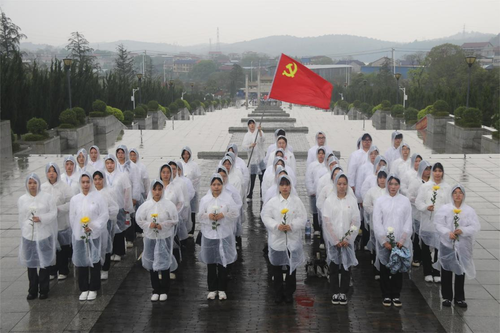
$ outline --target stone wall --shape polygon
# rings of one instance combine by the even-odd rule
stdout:
[[[61,129],[57,128],[57,134],[60,136],[61,144],[60,144],[62,152],[69,150],[76,151],[81,148],[87,148],[94,144],[94,123],[90,123],[75,129]]]
[[[372,116],[371,118],[372,122],[372,125],[378,130],[383,130],[388,129],[387,122],[387,118],[388,114],[390,117],[390,111],[377,110]]]
[[[13,155],[12,148],[11,129],[9,120],[5,120],[0,122],[0,138],[1,146],[0,155],[2,160],[8,160],[12,159]]]
[[[481,128],[463,128],[458,126],[451,122],[446,123],[446,142],[453,142],[457,146],[461,148],[471,148],[480,152],[482,143],[481,144],[483,134],[490,134],[485,129]]]
[[[105,134],[126,128],[126,126],[122,123],[114,116],[110,115],[105,117],[89,117],[89,121],[94,125],[94,134],[96,135]]]
[[[404,123],[404,119],[402,118],[395,118],[390,115],[390,113],[388,113],[385,115],[386,121],[386,129],[398,130],[402,129],[402,124]]]
[[[165,123],[167,119],[167,118],[163,112],[161,111],[151,111],[147,113],[149,117],[152,117],[152,129],[162,129],[165,127]]]
[[[431,133],[438,134],[446,134],[447,130],[447,123],[451,121],[453,119],[450,117],[436,117],[428,113],[427,118],[427,131]]]
[[[177,114],[175,114],[174,119],[177,120],[190,120],[190,114],[187,108],[182,108],[184,109],[179,110]]]
[[[348,115],[348,119],[351,120],[357,120],[358,118],[357,119],[358,110],[353,107],[354,108],[351,108],[347,114]]]
[[[138,129],[142,130],[146,130],[153,129],[153,117],[152,117],[148,115],[146,118],[142,118],[134,119],[138,124]]]
[[[481,153],[488,154],[499,154],[500,152],[500,141],[496,139],[493,138],[492,135],[482,135],[481,138]]]
[[[59,136],[57,136],[44,141],[18,141],[21,145],[30,147],[28,153],[33,154],[61,154],[61,141]]]

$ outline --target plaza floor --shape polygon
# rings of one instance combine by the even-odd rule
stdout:
[[[378,283],[372,279],[368,255],[363,251],[358,252],[360,265],[353,270],[354,285],[349,295],[351,301],[347,307],[333,306],[329,301],[328,285],[325,278],[306,278],[304,267],[298,269],[298,285],[294,304],[276,306],[273,301],[270,277],[262,250],[265,240],[265,231],[259,217],[260,203],[249,205],[240,256],[232,269],[227,301],[206,301],[206,267],[197,260],[197,246],[188,242],[177,280],[172,281],[168,302],[161,304],[152,304],[149,299],[151,290],[148,273],[137,260],[141,251],[141,240],[137,240],[134,248],[129,250],[123,261],[112,266],[109,280],[104,281],[96,302],[79,302],[77,282],[73,274],[65,281],[51,281],[50,299],[29,301],[25,300],[28,284],[26,270],[18,265],[17,256],[20,234],[17,218],[17,198],[24,193],[24,179],[29,172],[37,172],[43,180],[44,166],[50,161],[62,162],[62,156],[46,155],[23,157],[2,165],[0,228],[0,279],[1,331],[48,331],[52,332],[77,331],[222,331],[315,331],[322,332],[345,331],[500,332],[500,218],[500,155],[463,155],[439,154],[422,144],[422,140],[416,131],[402,131],[413,152],[417,151],[432,162],[440,161],[444,164],[447,183],[461,182],[467,189],[467,203],[477,210],[482,228],[477,236],[474,254],[477,271],[476,279],[466,281],[467,310],[441,307],[439,285],[424,283],[421,268],[412,270],[411,279],[405,278],[402,297],[404,305],[401,309],[382,308]],[[228,126],[245,126],[240,122],[250,111],[241,108],[220,110],[188,121],[176,121],[173,130],[171,122],[161,131],[126,131],[119,141],[106,150],[111,151],[120,144],[138,148],[151,178],[156,177],[161,164],[170,159],[178,159],[181,147],[189,145],[195,154],[202,151],[223,151],[230,142],[241,144],[241,135],[228,133]],[[301,151],[313,144],[317,130],[326,131],[329,146],[341,152],[341,165],[346,167],[349,154],[355,149],[356,140],[363,132],[363,121],[351,121],[314,109],[294,106],[292,110],[285,109],[297,120],[294,126],[308,126],[309,134],[290,134],[295,151]],[[367,120],[365,130],[371,133],[377,146],[384,151],[390,146],[390,131],[376,131]],[[198,160],[204,176],[202,194],[208,189],[206,183],[217,162],[212,160]],[[304,178],[300,175],[297,189],[306,206]],[[312,257],[317,249],[315,242],[304,240],[308,252]],[[303,175],[306,161],[298,160],[298,173]],[[272,132],[265,138],[272,141]]]

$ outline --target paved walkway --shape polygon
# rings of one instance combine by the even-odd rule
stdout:
[[[500,155],[453,155],[437,155],[424,146],[415,131],[403,131],[413,150],[422,153],[427,160],[444,162],[447,182],[451,184],[460,181],[466,186],[468,203],[475,208],[480,218],[482,229],[478,235],[474,255],[478,272],[476,280],[466,281],[466,294],[469,310],[440,308],[439,286],[423,282],[420,269],[414,270],[411,280],[406,280],[402,297],[405,304],[401,310],[384,309],[379,304],[380,292],[376,283],[368,278],[366,253],[358,253],[361,264],[353,273],[355,282],[349,306],[345,308],[332,307],[328,302],[329,294],[325,279],[305,279],[304,268],[299,269],[296,305],[274,307],[266,264],[261,252],[265,235],[262,225],[258,218],[259,207],[256,203],[249,209],[241,260],[233,269],[228,302],[206,302],[205,266],[195,260],[193,244],[189,245],[179,280],[172,282],[172,292],[166,304],[151,304],[148,295],[150,291],[149,275],[135,260],[140,253],[139,245],[130,250],[124,261],[114,265],[110,272],[110,280],[104,282],[97,300],[93,302],[79,302],[77,281],[72,277],[63,282],[52,281],[49,300],[28,302],[25,298],[28,284],[26,270],[17,264],[17,255],[20,233],[17,221],[17,198],[24,193],[24,179],[29,172],[37,172],[43,177],[45,163],[52,161],[62,161],[62,156],[48,155],[24,157],[2,167],[0,227],[0,275],[1,331],[74,331],[105,330],[110,321],[126,332],[134,329],[130,318],[135,318],[136,329],[165,331],[169,328],[206,330],[227,329],[229,323],[235,323],[234,330],[349,331],[401,331],[498,332],[500,327],[499,319],[500,281],[500,222],[499,218],[500,198]],[[108,149],[112,152],[119,143],[138,148],[152,178],[156,175],[160,164],[169,159],[177,157],[183,145],[190,145],[195,154],[199,151],[224,151],[228,143],[238,140],[226,131],[229,126],[242,126],[240,120],[250,112],[241,108],[223,110],[196,117],[194,121],[176,121],[173,132],[170,122],[163,131],[142,131],[142,140],[140,131],[126,131],[121,140]],[[329,145],[342,153],[341,165],[346,167],[348,155],[354,150],[357,138],[363,133],[363,121],[344,121],[343,117],[309,108],[294,107],[289,114],[298,120],[295,126],[308,126],[307,142],[313,145],[315,132],[320,129],[326,131]],[[375,131],[368,120],[364,125],[374,138],[374,142],[384,151],[390,144],[390,131]],[[206,176],[212,173],[216,161],[199,161]],[[299,180],[298,192],[302,197],[305,192],[303,180]],[[308,147],[300,141],[296,147],[301,150]]]

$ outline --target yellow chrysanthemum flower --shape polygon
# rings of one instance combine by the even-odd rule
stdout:
[[[454,214],[459,214],[461,211],[461,209],[453,209]]]
[[[436,185],[434,187],[433,185],[433,190],[436,191],[440,189],[440,186]]]
[[[285,208],[281,210],[281,214],[283,214],[283,215],[289,212],[290,211],[286,208]]]
[[[90,218],[88,217],[84,217],[81,219],[81,223],[84,224],[88,224],[90,222]]]
[[[151,214],[151,217],[154,218],[158,217],[158,214]]]

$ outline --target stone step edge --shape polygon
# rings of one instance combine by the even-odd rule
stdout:
[[[277,126],[270,126],[266,127],[264,123],[264,125],[261,129],[266,133],[273,133],[278,129],[283,129],[288,133],[308,133],[308,127],[299,127]],[[245,133],[249,130],[248,129],[245,125],[245,127],[229,127],[228,132],[231,133]]]
[[[225,152],[213,151],[204,151],[206,152],[201,151],[203,152],[198,152],[197,157],[198,159],[215,160],[222,159],[223,155],[224,157]],[[301,160],[306,160],[307,158],[308,152],[306,151],[298,151],[293,153],[296,159]],[[238,156],[247,162],[246,160],[248,157],[248,153],[245,151],[240,151],[238,155]],[[341,156],[340,151],[334,151],[334,154],[340,159]]]
[[[296,118],[287,118],[283,117],[279,118],[265,117],[262,119],[262,122],[287,122],[294,123],[296,122]],[[261,120],[260,118],[241,118],[241,122],[243,123],[247,123],[249,119],[253,119],[257,122],[260,122]]]

